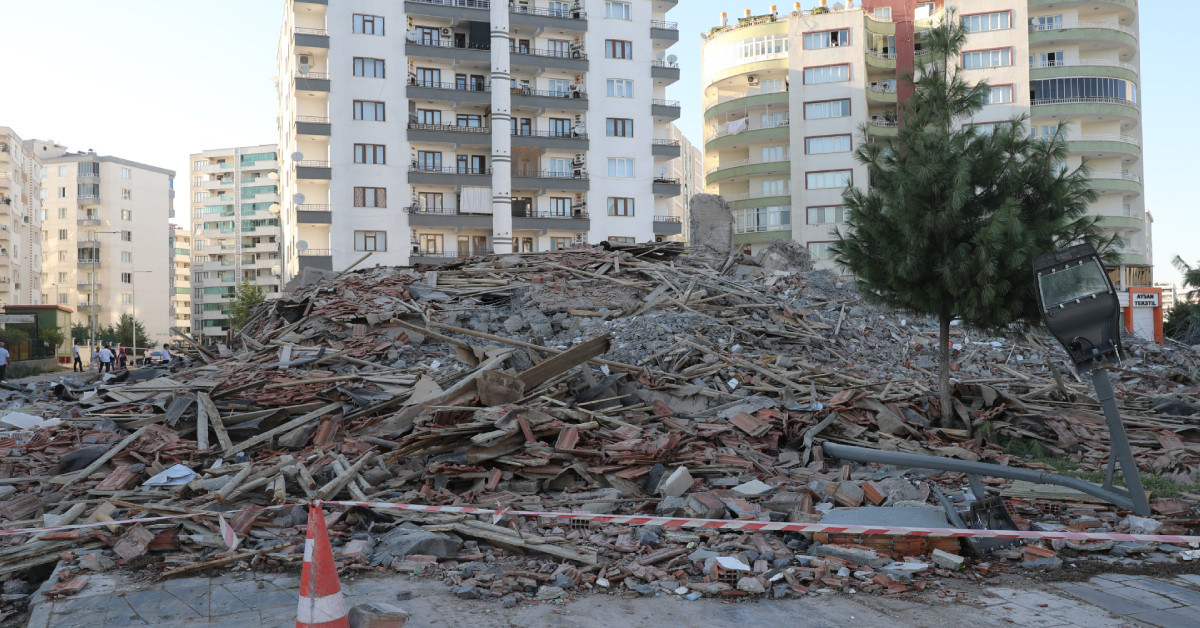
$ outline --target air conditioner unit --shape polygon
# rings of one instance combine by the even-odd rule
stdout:
[[[747,78],[747,84],[752,86],[756,86],[760,84],[758,77],[754,75],[748,75]]]
[[[441,31],[441,35],[445,36],[449,36],[453,34],[453,30],[449,27],[442,27],[440,33]]]
[[[311,60],[309,55],[299,55],[299,65],[312,65]]]

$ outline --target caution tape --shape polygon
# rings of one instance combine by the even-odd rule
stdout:
[[[746,531],[771,531],[866,535],[1047,540],[1098,541],[1119,541],[1176,544],[1200,544],[1200,536],[1133,534],[1105,532],[1042,531],[1000,530],[830,524],[775,522],[598,514],[577,512],[555,512],[500,510],[466,506],[436,506],[379,502],[330,501],[323,504],[453,514],[533,517],[569,520],[583,520],[626,525]]]
[[[7,529],[0,529],[0,536],[6,536],[22,534],[41,534],[64,531],[102,527],[128,525],[143,523],[151,523],[182,519],[191,519],[205,517],[213,517],[234,515],[245,512],[274,510],[295,507],[295,504],[285,504],[250,508],[228,511],[209,511],[117,520],[101,522],[27,528]]]

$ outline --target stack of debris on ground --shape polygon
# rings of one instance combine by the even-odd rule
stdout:
[[[379,267],[342,273],[259,307],[231,346],[204,347],[180,333],[181,354],[168,369],[62,375],[57,381],[0,387],[4,453],[0,461],[0,518],[7,529],[222,511],[240,545],[230,550],[215,516],[0,536],[0,579],[5,579],[2,616],[16,612],[58,563],[58,583],[45,595],[67,595],[84,587],[91,572],[147,568],[166,578],[215,568],[268,571],[299,567],[310,501],[340,500],[769,521],[859,523],[949,527],[935,492],[967,508],[972,498],[965,475],[843,463],[823,457],[820,444],[830,442],[1053,471],[1101,481],[1109,453],[1106,424],[1092,393],[1049,338],[1033,331],[999,337],[953,328],[954,424],[940,427],[936,385],[937,326],[931,320],[868,306],[842,277],[813,269],[804,252],[779,243],[755,257],[704,258],[671,243],[478,258],[415,269]],[[627,595],[788,596],[854,590],[909,597],[927,589],[954,598],[950,581],[983,582],[1023,568],[1052,569],[1081,560],[1175,562],[1199,557],[1192,548],[1142,543],[1023,543],[976,558],[954,539],[734,532],[475,516],[353,507],[326,510],[338,560],[346,572],[410,571],[446,579],[460,598],[501,598],[505,604],[561,598],[583,589]],[[1143,518],[1075,492],[995,478],[984,481],[1023,529],[1199,533],[1200,359],[1192,348],[1126,339],[1127,360],[1111,369],[1137,461],[1152,490],[1154,517]]]

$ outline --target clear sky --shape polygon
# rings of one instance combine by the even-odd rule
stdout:
[[[0,59],[4,59],[4,93],[0,98],[0,125],[12,126],[23,138],[53,139],[75,150],[87,149],[176,170],[179,222],[186,221],[188,154],[206,149],[276,142],[275,62],[283,0],[207,0],[198,3],[173,0],[0,0]],[[1178,275],[1168,262],[1177,253],[1192,263],[1200,262],[1200,216],[1189,185],[1200,177],[1193,155],[1200,142],[1193,105],[1200,101],[1200,82],[1186,74],[1170,75],[1194,55],[1189,43],[1196,35],[1190,27],[1194,5],[1180,0],[1144,0],[1141,4],[1143,124],[1147,206],[1154,217],[1155,279],[1176,282]],[[772,1],[683,0],[668,18],[680,22],[681,39],[670,51],[681,59],[681,80],[670,88],[668,97],[683,102],[682,130],[694,142],[701,142],[699,34],[717,24],[722,10],[736,17],[747,7],[756,13],[766,12]],[[805,9],[815,5],[817,0],[802,0]],[[792,3],[775,1],[783,10]]]

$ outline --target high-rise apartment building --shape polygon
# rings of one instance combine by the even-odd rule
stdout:
[[[172,279],[169,221],[173,213],[174,171],[113,157],[98,155],[94,152],[72,153],[57,144],[34,141],[34,148],[43,164],[42,183],[44,194],[42,213],[43,293],[51,292],[46,286],[53,286],[60,304],[76,310],[75,323],[105,326],[117,323],[124,313],[144,323],[150,341],[159,345],[170,340]]]
[[[654,240],[655,235],[678,233],[679,225],[666,220],[672,200],[682,192],[680,180],[668,176],[681,148],[668,140],[667,128],[680,115],[680,103],[666,100],[666,87],[679,79],[678,65],[667,49],[678,40],[678,27],[665,19],[678,0],[498,0],[287,0],[279,51],[280,147],[285,280],[303,267],[342,269],[371,252],[371,263],[408,264],[488,251],[545,251],[581,242]]]
[[[679,224],[679,231],[665,229],[666,225],[660,226],[656,235],[656,240],[687,241],[688,219],[691,199],[694,195],[705,193],[703,165],[703,153],[701,148],[691,143],[675,124],[668,126],[667,139],[658,142],[669,145],[676,145],[680,147],[680,158],[671,160],[668,178],[677,179],[681,181],[681,194],[671,199],[666,217],[658,217],[655,222]]]
[[[951,9],[970,33],[959,64],[966,81],[987,81],[991,88],[987,106],[965,124],[986,129],[1020,115],[1028,115],[1031,134],[1044,138],[1063,126],[1071,155],[1064,166],[1075,169],[1086,158],[1098,199],[1090,209],[1106,229],[1119,233],[1127,242],[1121,266],[1112,272],[1120,287],[1151,285],[1150,217],[1145,210],[1142,179],[1138,12],[1136,0],[936,0],[868,0],[831,5],[822,0],[816,9],[782,14],[748,15],[731,23],[725,19],[704,37],[702,61],[706,183],[710,192],[723,194],[736,213],[736,244],[754,251],[781,236],[801,241],[828,268],[828,246],[844,217],[841,194],[846,184],[866,185],[866,168],[855,161],[852,150],[864,139],[859,129],[865,125],[867,141],[897,136],[897,107],[912,91],[904,80],[922,54],[922,33],[943,22]]]
[[[192,221],[192,329],[201,337],[224,336],[229,329],[230,306],[238,285],[245,281],[261,287],[269,298],[278,297],[282,283],[279,177],[279,164],[276,144],[209,150],[191,155],[192,175],[191,217]]]
[[[191,270],[192,250],[192,239],[190,231],[173,224],[170,227],[170,252],[172,273],[170,290],[171,296],[171,313],[172,325],[185,333],[191,333],[192,306]]]
[[[42,304],[41,273],[41,201],[40,164],[30,142],[23,141],[12,128],[0,126],[0,305],[23,305]]]

